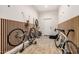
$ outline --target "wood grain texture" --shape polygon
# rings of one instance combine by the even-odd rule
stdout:
[[[0,20],[0,54],[1,52],[1,18]]]
[[[26,30],[26,29],[24,25],[26,24],[23,22],[15,21],[8,19],[0,18],[0,50],[2,54],[12,49],[13,48],[15,47],[9,45],[7,41],[7,36],[9,33],[11,31],[16,28],[20,28],[24,30],[25,32]],[[31,26],[32,28],[32,24],[30,24]],[[13,42],[15,42],[14,40]],[[17,42],[18,42],[18,41],[17,40]]]
[[[33,44],[30,46],[24,49],[24,51],[20,54],[61,54],[62,53],[60,49],[59,51],[58,47],[57,49],[55,45],[54,39],[49,39],[49,36],[41,36],[41,37],[35,40],[36,42],[37,40],[37,44],[35,44],[37,45]]]
[[[69,20],[62,23],[57,26],[60,28],[66,30],[66,34],[67,32],[67,30],[70,29],[74,29],[75,31],[76,32],[71,32],[68,37],[69,37],[70,41],[71,39],[79,48],[79,16],[76,16],[76,17],[69,19]]]
[[[16,28],[19,28],[24,29],[24,23],[15,21],[10,20],[6,20],[8,21],[7,24],[7,33],[8,35],[10,31]],[[15,47],[9,45],[8,43],[7,46],[8,48],[7,49],[8,51],[12,49],[13,48]],[[11,41],[14,42],[16,41]],[[17,40],[17,42],[18,42],[18,41]]]

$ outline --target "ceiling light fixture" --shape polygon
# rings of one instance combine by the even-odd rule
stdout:
[[[43,6],[46,8],[48,8],[48,5]]]

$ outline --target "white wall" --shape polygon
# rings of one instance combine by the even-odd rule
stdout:
[[[68,19],[72,18],[76,16],[79,16],[79,5],[70,5],[68,8],[68,5],[62,5],[64,6],[60,6],[59,11],[59,23],[61,23],[68,20]]]
[[[40,13],[39,21],[40,27],[41,32],[42,30],[43,35],[55,35],[57,33],[54,32],[54,28],[56,28],[58,23],[56,22],[58,22],[57,18],[58,20],[58,16],[57,13],[58,15],[57,11],[52,11],[54,12],[50,11],[52,12],[44,12]],[[50,27],[51,27],[51,28],[50,29]],[[50,30],[50,31],[49,32],[49,30]]]
[[[35,9],[34,10],[31,6],[25,5],[12,5],[9,7],[6,5],[0,5],[0,18],[5,18],[18,21],[22,21],[23,22],[29,18],[30,15],[30,21],[31,23],[34,17],[35,19],[38,18],[38,14]],[[23,18],[22,12],[24,12],[24,16],[25,15]]]

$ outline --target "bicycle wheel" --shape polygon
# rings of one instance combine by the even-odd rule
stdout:
[[[59,45],[59,37],[60,37],[58,33],[58,37],[54,40],[56,48],[57,47],[58,49]]]
[[[36,18],[35,23],[36,29],[38,27],[39,23],[37,19]]]
[[[63,48],[64,41],[65,37],[59,34],[58,35],[57,39],[53,40],[55,41],[55,45],[57,48],[61,47],[59,48]]]
[[[78,52],[78,51],[77,48],[78,50],[77,46],[78,45],[76,45],[71,41],[66,41],[64,44],[64,52],[66,52],[68,54],[77,54]]]
[[[15,29],[12,30],[12,32],[11,30],[7,37],[7,41],[9,45],[13,46],[17,46],[23,42],[25,37],[24,32],[22,29],[18,28]]]
[[[31,28],[29,34],[30,38],[35,38],[36,36],[35,35],[36,33],[35,28]]]

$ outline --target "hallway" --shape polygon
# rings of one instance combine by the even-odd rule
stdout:
[[[79,0],[0,0],[0,59],[79,59]]]
[[[20,51],[23,46],[22,44],[27,41],[25,40],[31,38],[31,33],[35,34],[34,35],[34,38],[36,38],[37,44],[33,44],[27,48],[25,48],[25,49],[21,54],[61,54],[61,51],[57,48],[56,48],[55,44],[54,39],[49,39],[49,36],[54,36],[60,33],[57,33],[59,32],[54,30],[56,29],[60,29],[65,31],[65,33],[70,32],[68,31],[72,30],[74,31],[70,33],[68,37],[68,39],[72,41],[78,48],[79,46],[79,5],[3,5],[5,6],[1,5],[0,6],[0,53],[3,54],[7,53],[12,54],[16,53],[18,52],[20,54],[18,51]],[[41,36],[41,37],[37,39],[36,36],[39,36],[37,35]],[[28,45],[29,45],[29,43],[25,44]],[[28,34],[30,35],[27,36],[27,35]],[[27,31],[27,33],[26,35],[26,33]],[[55,39],[57,39],[56,37]],[[33,29],[35,30],[32,30]],[[61,42],[60,43],[61,45]]]
[[[37,39],[36,38],[37,44],[36,45],[32,45],[26,48],[22,53],[23,54],[60,54],[61,53],[59,49],[57,49],[54,43],[54,39],[49,39],[48,36],[42,36],[41,38]]]

